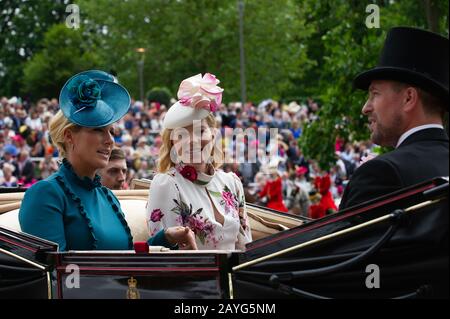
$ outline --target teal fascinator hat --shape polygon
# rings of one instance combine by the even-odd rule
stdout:
[[[68,80],[63,87],[60,93],[59,101],[61,110],[65,116],[72,122],[84,127],[103,127],[115,122],[122,118],[129,111],[131,99],[129,94],[125,88],[116,82],[115,78],[111,75],[103,71],[95,70],[89,70],[75,75]]]

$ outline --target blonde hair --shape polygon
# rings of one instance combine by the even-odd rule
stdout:
[[[171,168],[175,166],[175,163],[172,162],[170,154],[173,146],[173,142],[171,140],[171,134],[174,129],[164,129],[161,134],[161,138],[162,142],[160,150],[160,156],[158,160],[157,171],[161,173],[167,172]],[[223,158],[222,143],[214,142],[213,148],[211,153],[212,159],[211,163],[213,167],[217,169],[221,166],[223,162]],[[213,114],[210,114],[205,118],[206,122],[210,128],[217,128],[216,120]],[[219,143],[220,147],[217,147]]]
[[[49,126],[49,132],[53,145],[58,149],[60,157],[66,157],[67,151],[64,136],[65,131],[69,129],[75,131],[81,130],[81,126],[71,122],[64,115],[60,109],[50,121]]]
[[[6,161],[3,165],[3,170],[5,173],[5,170],[10,171],[8,172],[12,174],[15,170],[15,166],[7,162]]]

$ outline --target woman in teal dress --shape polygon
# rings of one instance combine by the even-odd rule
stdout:
[[[118,200],[109,189],[101,185],[99,176],[96,171],[107,166],[110,154],[114,145],[112,124],[120,119],[128,112],[130,105],[130,97],[126,89],[116,82],[113,76],[102,71],[92,70],[77,74],[67,81],[60,93],[60,110],[50,122],[49,131],[52,141],[57,147],[63,159],[63,163],[57,172],[46,179],[39,182],[26,191],[19,213],[19,219],[22,231],[58,243],[60,251],[73,250],[127,250],[133,248],[133,239]],[[169,246],[183,243],[185,247],[194,248],[190,243],[193,238],[188,229],[165,229],[158,236],[160,245]]]

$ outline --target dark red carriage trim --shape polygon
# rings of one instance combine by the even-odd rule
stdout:
[[[101,272],[105,271],[118,272],[140,272],[144,273],[153,272],[215,272],[219,271],[219,267],[204,267],[186,268],[180,267],[176,268],[154,267],[94,267],[79,267],[80,273],[91,272]],[[67,267],[61,266],[57,267],[58,272],[64,272]]]
[[[58,299],[62,299],[62,279],[61,272],[57,271],[56,272],[56,283],[57,289]],[[62,263],[61,260],[61,256],[62,255],[58,254],[56,256],[56,261],[57,265],[59,265]],[[57,268],[59,266],[55,267]]]
[[[23,244],[18,241],[14,241],[2,236],[0,236],[0,241],[3,241],[14,245],[25,249],[30,251],[34,253],[36,253],[39,249],[28,246],[27,246]]]

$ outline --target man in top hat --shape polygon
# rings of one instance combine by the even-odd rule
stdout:
[[[443,127],[443,117],[448,110],[449,94],[448,86],[449,80],[449,40],[439,35],[427,31],[406,27],[395,27],[388,32],[378,66],[357,76],[354,81],[354,87],[368,91],[369,96],[361,112],[368,117],[372,141],[378,145],[395,147],[395,150],[377,157],[366,162],[355,171],[344,193],[340,206],[343,209],[421,182],[436,177],[449,175],[449,139]]]

